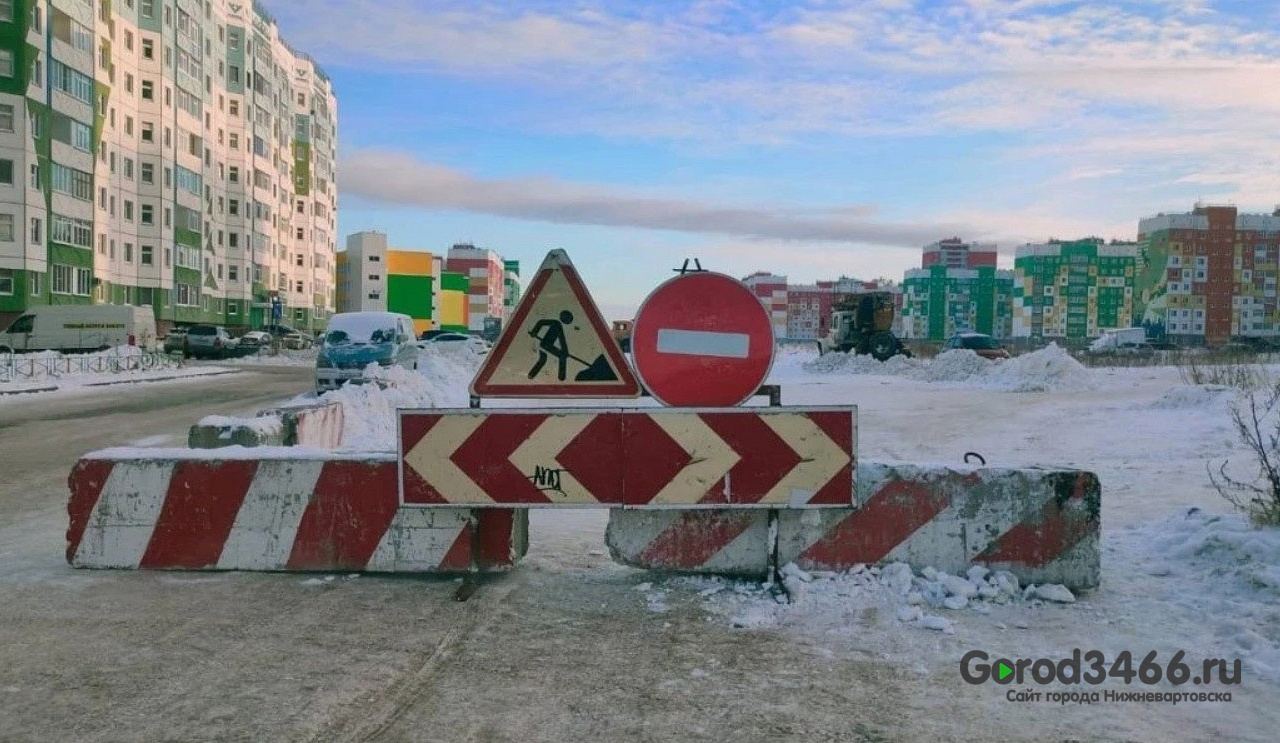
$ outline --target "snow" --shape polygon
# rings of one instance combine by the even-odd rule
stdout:
[[[261,416],[253,418],[240,418],[217,415],[210,415],[203,418],[197,424],[201,426],[224,428],[225,427],[234,427],[247,428],[260,435],[265,436],[281,434],[283,430],[283,421],[277,416]]]
[[[419,368],[417,372],[397,366],[388,367],[370,366],[365,375],[376,382],[356,385],[349,384],[323,395],[320,400],[340,402],[343,406],[344,422],[343,449],[353,451],[392,452],[397,446],[397,408],[464,408],[470,406],[468,386],[482,359],[425,349],[419,352]]]
[[[197,449],[170,447],[150,447],[138,446],[114,447],[93,451],[83,455],[82,459],[169,461],[176,460],[201,460],[208,461],[231,460],[299,460],[312,461],[321,460],[377,462],[395,461],[394,452],[339,451],[305,446],[264,446],[248,447],[237,445],[210,449]]]
[[[1038,392],[1060,390],[1086,390],[1092,388],[1094,381],[1089,369],[1078,362],[1064,349],[1054,344],[1043,349],[1004,360],[988,360],[967,349],[949,350],[931,359],[915,359],[896,355],[883,363],[865,355],[834,353],[825,355],[804,365],[807,371],[820,374],[847,374],[891,376],[931,383],[953,383],[957,386],[1013,392]]]
[[[222,360],[217,363],[228,365],[268,366],[289,366],[312,367],[316,364],[317,350],[313,349],[302,350],[282,349],[277,354],[261,353]]]

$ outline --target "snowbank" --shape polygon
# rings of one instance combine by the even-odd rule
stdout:
[[[1133,405],[1135,409],[1176,410],[1183,409],[1207,408],[1222,405],[1232,398],[1232,388],[1219,385],[1200,385],[1196,386],[1181,386],[1170,389],[1159,398],[1153,401]]]
[[[397,445],[397,408],[437,407],[466,408],[469,404],[468,386],[483,358],[428,349],[420,352],[418,373],[399,366],[379,367],[373,364],[365,374],[380,383],[374,384],[346,385],[339,389],[325,394],[320,399],[340,402],[344,408],[343,451],[394,451]]]
[[[305,350],[282,350],[277,354],[257,354],[218,361],[222,364],[237,365],[284,366],[314,366],[316,362],[317,351],[313,349]]]
[[[249,418],[241,418],[217,415],[209,415],[201,419],[197,425],[201,426],[221,428],[232,427],[239,427],[246,428],[263,436],[277,435],[283,433],[283,423],[279,416],[274,415]]]
[[[1147,576],[1158,598],[1202,617],[1210,625],[1222,651],[1244,659],[1254,673],[1280,683],[1280,527],[1255,527],[1241,514],[1212,514],[1195,507],[1163,521],[1139,525],[1126,531],[1121,540],[1131,568]]]
[[[1091,389],[1096,383],[1090,370],[1071,357],[1065,349],[1053,344],[1045,348],[1006,360],[989,361],[968,349],[950,350],[928,360],[895,356],[882,363],[869,356],[835,353],[824,355],[803,366],[808,372],[820,374],[865,374],[901,377],[930,383],[952,383],[972,388],[1017,392]]]

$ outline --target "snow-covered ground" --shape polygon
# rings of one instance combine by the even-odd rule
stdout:
[[[217,361],[219,365],[238,366],[315,366],[317,351],[313,348],[304,350],[283,349],[277,354],[261,353]]]
[[[0,354],[0,393],[7,393],[37,390],[42,393],[82,391],[104,383],[131,382],[191,378],[226,373],[233,370],[215,366],[178,366],[165,357],[144,354],[141,349],[133,346],[121,346],[105,351],[88,354],[65,355],[54,352],[44,352],[29,354]],[[10,396],[0,394],[0,401]]]
[[[1003,575],[948,576],[898,565],[835,575],[788,570],[785,580],[796,600],[780,604],[775,592],[756,583],[710,578],[647,578],[636,595],[652,613],[663,614],[676,602],[701,606],[710,620],[748,631],[783,632],[822,643],[834,653],[847,646],[929,674],[949,672],[965,649],[980,647],[1015,657],[1065,657],[1074,648],[1102,650],[1110,660],[1126,649],[1139,660],[1153,649],[1164,664],[1180,649],[1193,664],[1204,658],[1243,659],[1246,688],[1267,693],[1280,692],[1280,530],[1255,528],[1218,496],[1209,483],[1205,465],[1243,457],[1228,415],[1236,391],[1221,386],[1189,386],[1174,367],[1085,368],[1061,349],[1052,347],[1006,361],[988,362],[967,351],[950,352],[930,360],[895,358],[884,364],[864,357],[817,356],[803,348],[781,351],[768,381],[782,385],[785,405],[850,404],[859,405],[859,455],[863,460],[960,463],[964,451],[979,451],[991,466],[1051,465],[1077,467],[1098,473],[1103,488],[1103,580],[1100,588],[1078,597],[1056,586],[1020,586]],[[351,386],[331,395],[347,404],[348,447],[387,451],[395,445],[394,409],[398,406],[466,407],[468,383],[479,360],[425,356],[420,377],[390,369],[387,388]],[[534,511],[532,543],[576,553],[601,542],[605,514]],[[544,404],[534,401],[486,401],[486,406]],[[1156,690],[1176,689],[1164,681]]]

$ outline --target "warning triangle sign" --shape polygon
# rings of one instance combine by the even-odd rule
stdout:
[[[639,397],[640,385],[564,250],[552,250],[546,257],[521,301],[471,384],[471,394],[480,397]]]

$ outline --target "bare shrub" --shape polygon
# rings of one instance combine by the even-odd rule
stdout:
[[[1179,373],[1184,383],[1192,385],[1216,385],[1232,387],[1243,390],[1256,390],[1269,384],[1265,365],[1256,357],[1238,354],[1219,354],[1205,355],[1187,354],[1179,365]]]
[[[1211,465],[1207,465],[1211,483],[1223,498],[1250,517],[1257,524],[1280,525],[1280,410],[1280,384],[1275,382],[1246,389],[1231,407],[1231,417],[1239,439],[1245,446],[1257,467],[1257,473],[1252,481],[1236,479],[1226,472],[1229,460],[1224,460],[1215,472]]]

